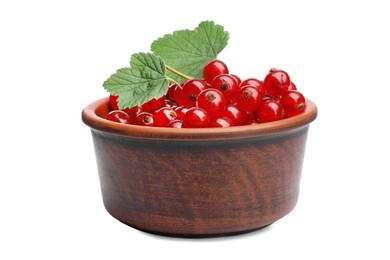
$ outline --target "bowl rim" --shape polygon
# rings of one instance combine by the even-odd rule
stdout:
[[[101,116],[109,112],[109,97],[105,97],[97,100],[91,103],[82,110],[82,121],[92,129],[116,135],[124,136],[130,138],[161,140],[183,140],[190,141],[213,140],[228,140],[259,137],[273,135],[291,131],[307,126],[317,118],[317,107],[315,103],[306,98],[306,107],[304,112],[298,115],[288,118],[272,122],[258,124],[238,126],[234,126],[223,128],[179,128],[157,127],[143,126],[127,124],[119,124],[105,119]]]

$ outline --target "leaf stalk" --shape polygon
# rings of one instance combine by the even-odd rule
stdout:
[[[179,76],[187,80],[189,80],[193,79],[193,78],[178,71],[167,65],[165,65],[166,69]]]

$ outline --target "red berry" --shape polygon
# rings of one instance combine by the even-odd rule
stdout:
[[[219,60],[211,60],[204,68],[204,77],[206,81],[206,82],[210,84],[215,77],[221,74],[229,74],[228,68],[227,68],[226,64]]]
[[[167,107],[174,108],[178,105],[173,101],[168,99],[165,99],[164,102],[164,107]]]
[[[209,127],[230,127],[231,125],[231,120],[229,118],[221,117],[219,118],[217,118],[211,121]]]
[[[144,112],[145,111],[152,113],[156,110],[164,106],[165,95],[159,98],[158,99],[154,98],[147,102],[142,105],[141,108]]]
[[[152,114],[148,112],[142,112],[138,114],[134,123],[137,125],[148,126],[154,126],[154,118]]]
[[[114,110],[110,112],[109,112],[107,116],[106,115],[106,119],[111,121],[119,123],[126,124],[130,123],[130,118],[127,113],[123,112],[125,111],[118,110]]]
[[[192,79],[186,82],[185,82],[182,88],[180,97],[178,101],[177,101],[179,105],[187,107],[192,107],[196,105],[196,103],[197,97],[199,93],[207,88],[207,85],[205,81],[198,79]]]
[[[180,106],[180,103],[183,103],[182,99],[183,93],[183,87],[184,83],[183,82],[180,86],[176,85],[175,84],[174,94],[173,92],[175,102]]]
[[[171,121],[177,118],[177,114],[173,108],[165,107],[163,107],[161,108],[155,112],[154,117],[154,125],[163,127],[168,125]]]
[[[225,97],[219,90],[211,88],[209,88],[204,90],[198,95],[197,102],[197,106],[206,110],[210,117],[213,118],[220,116],[224,111],[226,107],[226,101]]]
[[[291,81],[290,80],[290,84],[287,90],[287,91],[296,90],[297,90],[296,85]]]
[[[270,96],[264,96],[263,98],[263,102],[267,100],[275,100],[275,99]],[[278,100],[276,100],[276,101],[277,101]]]
[[[238,86],[240,86],[241,82],[242,82],[241,78],[234,74],[230,74],[234,79],[235,77]]]
[[[283,107],[285,114],[286,118],[294,116],[304,112],[305,108],[305,99],[303,95],[299,92],[295,90],[294,90],[286,92],[282,97],[281,96],[280,103]]]
[[[183,121],[179,120],[174,120],[170,122],[167,126],[167,127],[176,128],[182,128]]]
[[[126,112],[128,114],[132,122],[135,121],[136,116],[143,111],[141,109],[139,106],[135,106],[131,108],[127,108],[122,111]]]
[[[257,112],[258,120],[256,120],[260,123],[262,123],[269,122],[279,120],[284,118],[284,111],[282,105],[278,102],[270,99],[263,102]]]
[[[183,106],[179,106],[173,109],[176,111],[177,115],[177,119],[178,119],[182,120],[184,117],[184,116],[188,110],[190,108],[187,108]]]
[[[166,96],[166,98],[172,101],[175,101],[174,94],[175,89],[177,85],[175,84],[171,84],[168,89]]]
[[[218,90],[222,93],[224,94],[227,103],[231,102],[234,97],[238,91],[239,89],[239,85],[238,87],[237,81],[234,77],[228,74],[221,74],[217,76],[216,76],[211,83],[211,88],[213,88]]]
[[[265,90],[264,83],[261,81],[255,78],[249,78],[245,80],[240,84],[240,87],[248,85],[258,88],[259,91],[262,96],[266,95],[265,94]]]
[[[110,106],[112,110],[119,110],[118,103],[117,103],[119,96],[117,96],[110,94],[109,101]]]
[[[253,111],[255,112],[244,112],[244,124],[248,125],[252,124],[257,121],[257,111]]]
[[[187,128],[203,128],[208,127],[210,122],[210,118],[208,114],[204,109],[196,107],[189,108],[183,119],[183,123],[182,127]]]
[[[288,74],[284,71],[283,70],[271,69],[269,73],[266,76],[264,80],[264,84],[266,93],[267,94],[273,97],[282,96],[287,90],[290,84],[290,78]]]
[[[237,105],[238,108],[244,111],[252,112],[257,110],[262,102],[263,96],[259,91],[258,88],[249,85],[241,87],[235,98]]]
[[[229,118],[231,122],[231,125],[234,126],[243,125],[245,121],[244,114],[245,113],[234,105],[231,104],[227,106],[225,110],[222,114],[222,117]]]

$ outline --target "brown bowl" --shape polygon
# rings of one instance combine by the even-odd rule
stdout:
[[[238,234],[256,230],[269,225],[289,213],[296,205],[299,193],[301,173],[309,124],[317,117],[317,109],[315,104],[308,99],[306,111],[298,116],[274,122],[254,125],[220,128],[184,129],[138,126],[115,123],[104,119],[109,111],[108,97],[94,102],[82,110],[82,120],[91,128],[94,144],[103,200],[106,209],[113,217],[126,224],[137,229],[152,233],[172,236],[193,237],[208,237]]]

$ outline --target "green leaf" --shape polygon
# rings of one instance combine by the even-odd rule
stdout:
[[[159,98],[166,94],[168,89],[169,78],[167,78],[166,74],[165,61],[151,53],[138,53],[131,56],[130,67],[122,68],[118,70],[103,83],[103,87],[109,92],[114,95],[118,95],[118,105],[121,110],[129,107],[139,106],[154,98]]]
[[[168,34],[163,37],[156,40],[151,44],[151,49],[154,54],[163,58],[167,65],[180,72],[194,78],[203,78],[203,67],[212,60],[217,58],[217,56],[227,45],[229,38],[229,33],[225,31],[221,25],[217,25],[212,21],[203,21],[193,30],[184,30],[176,31],[172,34]],[[179,82],[186,81],[183,78],[168,71],[167,75]]]

